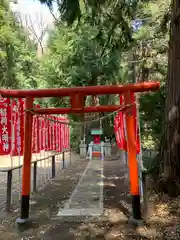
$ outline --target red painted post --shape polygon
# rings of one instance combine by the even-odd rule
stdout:
[[[31,170],[32,144],[32,129],[33,117],[30,111],[33,107],[33,100],[31,97],[27,97],[25,100],[25,121],[24,140],[24,157],[23,161],[22,178],[22,183],[21,202],[21,216],[17,221],[18,224],[23,224],[27,222],[29,218],[29,201],[30,195],[31,175]]]
[[[126,122],[127,142],[128,162],[129,167],[130,183],[130,189],[132,197],[132,214],[133,220],[141,220],[141,210],[140,199],[138,170],[138,162],[136,158],[136,151],[137,153],[136,146],[135,129],[133,113],[133,108],[129,108],[126,112]],[[132,104],[131,93],[129,92],[125,94],[124,95],[124,100],[125,104]]]
[[[77,93],[73,93],[70,97],[71,110],[76,110],[77,108],[77,110],[81,109],[82,111],[80,112],[83,112],[84,104],[84,102],[85,98],[83,94]]]

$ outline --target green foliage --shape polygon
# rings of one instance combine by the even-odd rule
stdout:
[[[69,27],[61,21],[57,24],[55,29],[51,34],[49,41],[49,55],[41,61],[40,77],[40,87],[65,87],[114,84],[141,81],[148,79],[161,81],[162,85],[160,92],[140,96],[140,120],[143,146],[149,146],[158,145],[162,129],[163,115],[165,96],[165,90],[164,83],[166,76],[167,68],[168,35],[169,7],[170,5],[169,0],[164,1],[160,0],[156,1],[131,1],[131,5],[128,1],[73,1],[68,0],[64,1],[57,1],[58,8],[61,15],[61,19],[69,24]],[[113,131],[113,117],[102,121],[105,135],[111,136]],[[111,96],[103,96],[99,98],[101,104],[118,104],[118,98]],[[132,19],[143,19],[141,28],[135,33],[132,32]],[[53,100],[51,104],[67,106],[67,102]],[[51,8],[53,7],[53,1],[39,0],[44,4]],[[132,59],[132,54],[135,54],[136,63],[133,65],[127,62]],[[136,79],[134,79],[132,70],[135,65]],[[91,100],[87,97],[86,102],[92,104]],[[76,19],[81,20],[77,23],[74,23]]]
[[[58,7],[59,11],[61,15],[61,19],[65,21],[69,24],[71,24],[77,19],[79,20],[81,16],[85,13],[87,13],[91,16],[92,20],[99,18],[100,14],[104,15],[108,16],[111,20],[116,20],[114,21],[120,20],[120,19],[124,21],[124,17],[130,16],[134,15],[136,7],[138,6],[139,0],[135,0],[128,2],[125,0],[118,1],[102,0],[89,0],[85,1],[81,0],[63,0],[59,1],[51,0],[39,0],[42,4],[46,4],[49,8],[53,8],[53,3],[56,3]]]
[[[159,172],[159,162],[157,158],[158,157],[152,157],[144,156],[143,159],[143,165],[147,175],[150,175],[154,180],[158,180],[157,179]]]
[[[79,153],[80,149],[79,148],[79,144],[81,140],[80,135],[80,128],[78,127],[71,127],[71,131],[70,140],[71,148],[78,153]]]
[[[2,1],[0,5],[0,75],[1,87],[16,88],[25,88],[36,87],[37,85],[35,77],[36,70],[38,66],[34,49],[35,49],[33,45],[25,34],[24,29],[20,26],[12,12],[11,12],[7,1]]]
[[[114,73],[118,70],[119,64],[119,56],[120,52],[113,50],[107,51],[107,54],[101,57],[103,49],[102,45],[95,39],[94,39],[98,32],[97,27],[91,28],[90,30],[89,25],[83,25],[75,30],[76,29],[69,28],[62,25],[57,29],[51,41],[51,45],[49,46],[50,52],[44,65],[44,79],[48,87],[49,86],[59,87],[66,86],[66,87],[73,86],[83,86],[100,84],[104,83],[105,84],[113,81],[115,75]]]
[[[140,119],[142,138],[142,143],[144,147],[154,147],[158,149],[163,129],[164,117],[165,100],[166,92],[165,82],[167,74],[167,66],[168,62],[167,60],[169,32],[168,18],[170,10],[170,1],[168,0],[164,1],[160,0],[158,1],[154,1],[143,4],[140,5],[137,15],[143,19],[143,26],[132,36],[135,38],[136,44],[134,48],[133,48],[136,54],[136,60],[139,61],[136,65],[137,76],[137,80],[143,81],[147,79],[155,80],[159,80],[161,83],[161,88],[159,92],[152,93],[148,94],[141,94],[140,101]]]
[[[165,18],[169,13],[169,0],[164,1],[160,0],[158,1],[154,1],[147,4],[141,5],[140,9],[137,15],[143,19],[143,25],[138,32],[134,33],[134,37],[136,41],[136,50],[137,54],[136,58],[142,62],[139,65],[142,74],[144,68],[148,70],[148,77],[152,80],[156,79],[164,81],[166,75],[167,69],[167,57],[168,49],[169,29],[167,26],[167,18],[165,22]],[[140,81],[142,79],[144,76],[143,73],[140,77]]]
[[[1,87],[12,88],[24,88],[65,87],[82,86],[115,84],[147,80],[160,80],[162,84],[161,92],[140,96],[140,118],[142,138],[144,146],[151,145],[158,145],[162,130],[163,114],[165,98],[165,81],[167,69],[167,59],[170,4],[169,0],[147,1],[128,1],[124,0],[114,1],[105,0],[97,1],[92,0],[90,1],[70,0],[56,1],[60,16],[53,31],[49,34],[48,45],[48,53],[44,55],[42,59],[36,60],[36,46],[29,39],[28,35],[23,28],[19,24],[11,11],[10,11],[8,2],[2,0],[0,6],[0,71]],[[102,122],[105,135],[113,138],[113,116]],[[66,100],[58,99],[52,99],[49,101],[41,100],[42,106],[67,106],[70,104]],[[117,96],[98,96],[100,104],[104,105],[111,104],[119,104]],[[132,30],[132,21],[135,19],[143,19],[143,25],[135,34]],[[80,129],[72,128],[72,143],[78,143],[80,139]],[[42,4],[46,4],[52,10],[54,0],[39,0]],[[133,66],[129,62],[134,54],[137,62]],[[83,120],[84,116],[69,116],[74,120]],[[90,98],[86,98],[86,104],[91,105],[94,101]],[[133,76],[134,66],[136,73],[136,80]],[[104,116],[107,114],[102,114],[99,116]]]
[[[140,121],[142,138],[142,142],[144,146],[149,147],[151,148],[156,146],[156,150],[158,148],[160,141],[161,136],[162,134],[164,118],[165,97],[165,86],[162,86],[160,90],[160,91],[153,93],[142,95],[140,99]],[[150,146],[147,145],[149,144]]]
[[[143,146],[149,147],[158,146],[162,130],[163,118],[165,102],[165,82],[167,71],[167,58],[169,34],[170,4],[170,0],[143,1],[135,0],[131,1],[89,0],[85,1],[81,0],[57,0],[56,2],[59,12],[59,18],[55,25],[55,28],[49,33],[48,46],[48,52],[38,61],[36,57],[36,46],[32,42],[22,26],[18,22],[9,7],[8,1],[4,0],[0,2],[0,71],[1,87],[12,88],[37,88],[52,87],[54,88],[65,87],[116,84],[148,80],[160,80],[162,85],[160,92],[140,96],[140,121]],[[104,130],[104,135],[113,138],[113,123],[114,119],[113,116],[101,122]],[[65,99],[53,99],[49,100],[40,100],[42,106],[68,106],[69,102]],[[102,96],[98,97],[100,104],[104,105],[113,104],[119,104],[118,96]],[[80,141],[82,129],[72,128],[72,136],[71,143],[76,145]],[[134,33],[132,30],[132,23],[134,19],[142,19],[142,25],[140,29]],[[54,1],[52,0],[37,0],[45,4],[52,10]],[[87,97],[85,100],[88,105],[94,104],[92,98]],[[74,120],[84,119],[84,116],[69,116]],[[134,70],[136,73],[136,80],[134,76]],[[100,114],[101,117],[107,114]],[[131,60],[136,61],[131,64]],[[91,128],[91,123],[87,128]]]
[[[62,24],[57,27],[49,40],[49,54],[41,61],[41,73],[39,77],[40,81],[40,87],[68,87],[79,86],[100,85],[115,84],[119,82],[118,76],[121,54],[124,48],[122,44],[122,48],[114,49],[110,44],[104,52],[104,46],[102,43],[106,41],[108,37],[105,33],[101,36],[101,42],[97,37],[99,30],[98,26],[91,26],[87,21],[80,23],[77,27],[68,27]],[[60,106],[68,106],[67,101],[57,101],[57,99],[52,99],[49,105]],[[100,97],[100,102],[106,101],[107,103],[114,102],[113,98],[106,97]],[[86,98],[87,104],[92,105],[92,99]],[[111,131],[113,127],[113,119],[111,119]],[[112,43],[116,41],[114,37],[111,42]],[[109,121],[105,124],[109,125]],[[75,141],[76,145],[79,141]],[[105,133],[110,133],[110,131]]]

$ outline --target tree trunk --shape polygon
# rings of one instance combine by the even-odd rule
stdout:
[[[161,168],[161,173],[163,177],[168,183],[167,188],[173,187],[175,182],[179,182],[180,176],[180,0],[173,0],[172,7],[172,12],[170,30],[169,50],[168,63],[168,73],[166,86],[167,88],[167,92],[165,110],[165,123],[166,121],[163,137],[164,140],[161,146],[160,155],[163,165]]]

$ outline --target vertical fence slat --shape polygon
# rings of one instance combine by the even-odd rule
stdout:
[[[65,168],[65,154],[64,156],[65,153],[63,151],[62,155],[63,153],[62,157],[63,169]]]
[[[72,158],[71,153],[71,147],[70,149],[70,153],[69,151],[70,157],[70,165],[71,163],[71,156]]]
[[[37,190],[37,162],[34,162],[33,175],[33,192],[36,192]]]
[[[143,196],[144,210],[144,217],[146,221],[148,218],[148,206],[147,191],[147,173],[145,169],[142,171],[143,190]]]
[[[55,168],[55,155],[53,155],[52,158],[52,178],[54,178],[56,174],[55,173],[56,169]]]
[[[9,212],[10,212],[11,206],[11,201],[12,187],[12,170],[9,170],[7,173],[7,194],[6,198],[7,196],[6,203],[6,211]]]

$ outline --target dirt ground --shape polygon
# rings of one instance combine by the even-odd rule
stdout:
[[[0,240],[36,239],[39,240],[91,240],[116,240],[125,239],[129,240],[133,239],[137,240],[150,239],[167,239],[171,240],[180,239],[178,233],[179,232],[180,199],[171,199],[164,195],[158,196],[151,192],[148,197],[149,205],[149,218],[147,222],[138,227],[134,227],[128,223],[128,219],[131,209],[131,200],[128,193],[129,185],[127,171],[127,166],[119,159],[104,160],[104,214],[98,218],[74,217],[57,217],[58,208],[63,206],[65,201],[69,199],[70,195],[87,165],[87,160],[84,159],[75,161],[65,170],[61,170],[60,174],[43,190],[32,196],[31,203],[31,223],[23,227],[17,227],[15,220],[19,215],[18,209],[9,214],[1,212],[0,217]]]

